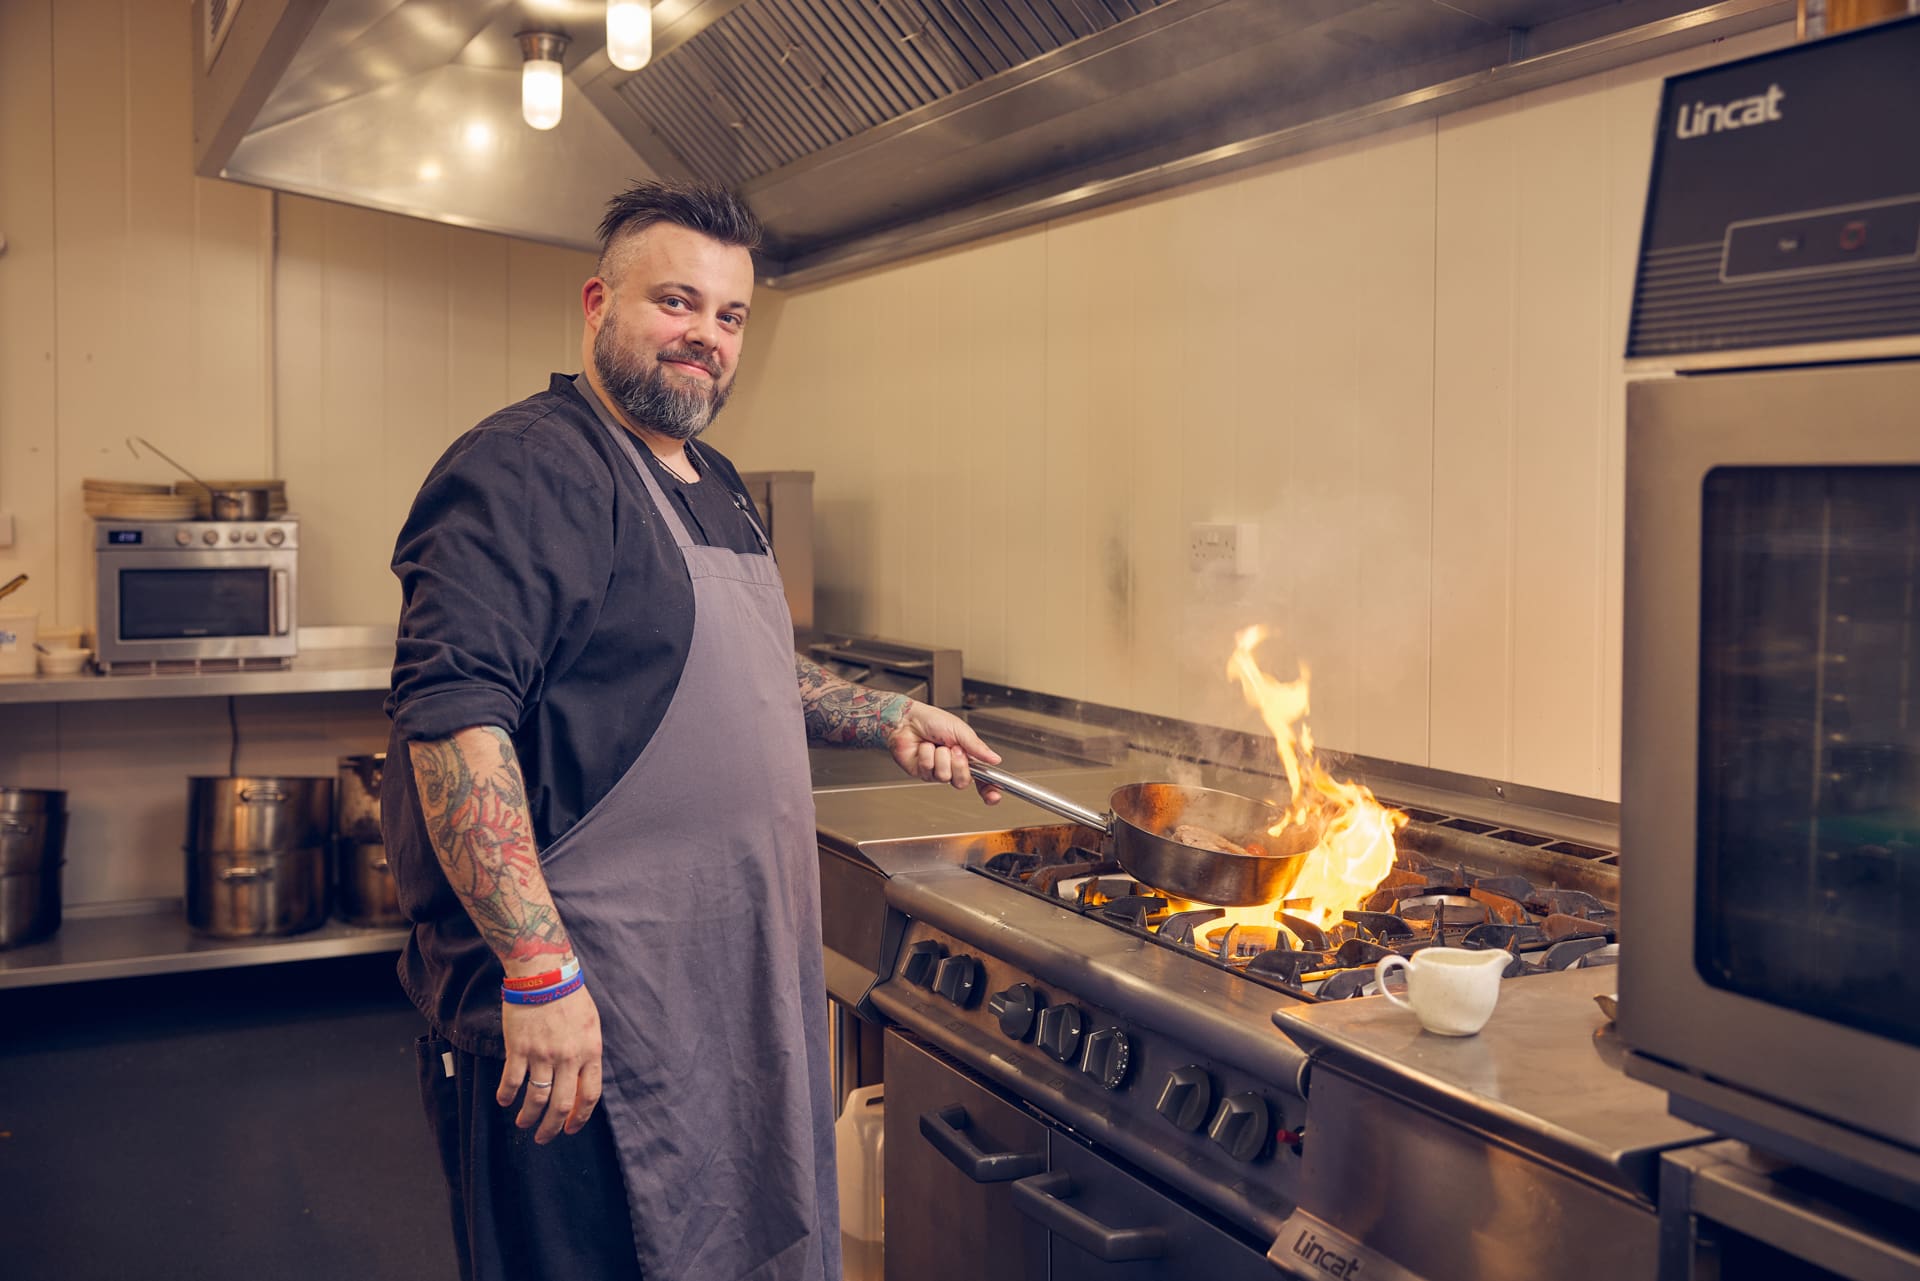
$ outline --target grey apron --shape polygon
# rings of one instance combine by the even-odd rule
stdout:
[[[541,856],[543,871],[603,1019],[604,1109],[613,1131],[632,1214],[637,1254],[647,1281],[839,1281],[841,1270],[814,814],[790,618],[774,559],[696,543],[635,447],[582,376],[575,383],[628,456],[684,558],[694,593],[694,628],[685,668],[660,727],[618,785]]]

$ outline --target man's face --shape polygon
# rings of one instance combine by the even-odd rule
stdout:
[[[705,429],[722,408],[733,384],[752,294],[753,267],[750,253],[673,224],[655,224],[618,250],[608,269],[618,278],[605,282],[611,291],[596,311],[589,296],[588,323],[597,327],[593,339],[593,364],[610,398],[638,425],[678,440],[690,439]]]

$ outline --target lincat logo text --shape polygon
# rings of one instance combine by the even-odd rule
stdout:
[[[1361,1270],[1361,1260],[1351,1255],[1345,1255],[1330,1249],[1310,1231],[1302,1230],[1294,1244],[1293,1253],[1327,1276],[1335,1278],[1357,1278]]]
[[[1782,119],[1783,88],[1773,83],[1765,93],[1720,104],[1711,105],[1701,102],[1682,105],[1678,115],[1676,133],[1678,138],[1687,139],[1775,122]]]

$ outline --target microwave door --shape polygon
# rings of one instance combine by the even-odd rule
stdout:
[[[129,641],[162,641],[228,637],[251,637],[278,634],[274,571],[265,566],[127,569],[118,574],[120,638]]]

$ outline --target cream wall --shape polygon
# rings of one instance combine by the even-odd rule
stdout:
[[[1262,622],[1276,633],[1260,655],[1280,675],[1310,664],[1315,739],[1334,748],[1611,799],[1619,794],[1624,330],[1661,77],[1785,43],[1786,30],[1760,33],[1304,156],[1237,176],[759,304],[739,390],[715,439],[753,466],[815,470],[819,616],[823,626],[963,646],[969,676],[1211,723],[1257,728],[1222,673],[1238,627]],[[1192,522],[1257,524],[1258,572],[1239,579],[1195,576],[1186,560]]]

